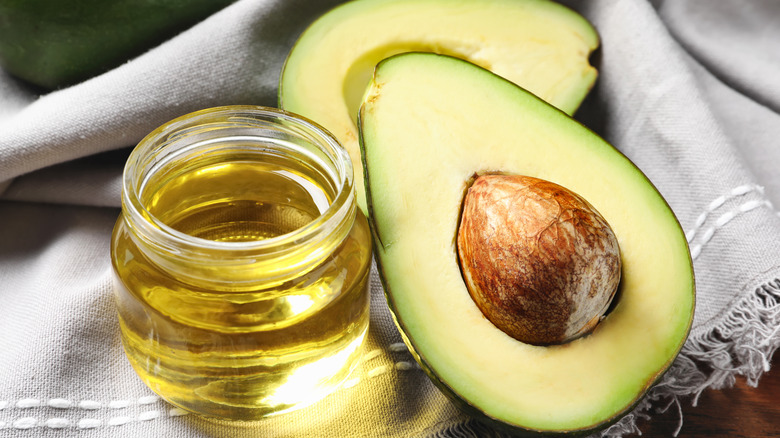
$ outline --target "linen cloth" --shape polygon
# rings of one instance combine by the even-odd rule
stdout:
[[[287,52],[306,25],[339,1],[241,0],[172,39],[113,70],[71,87],[43,94],[0,72],[0,437],[213,437],[434,437],[503,436],[463,414],[431,384],[406,350],[387,310],[375,271],[371,277],[372,313],[365,359],[342,389],[309,408],[269,419],[251,427],[236,427],[200,419],[165,404],[140,382],[122,353],[112,296],[109,251],[110,232],[118,215],[121,170],[129,148],[157,126],[187,112],[218,105],[249,104],[276,106],[277,81]],[[697,282],[697,307],[691,336],[671,370],[632,413],[604,433],[613,437],[640,432],[634,421],[677,403],[693,403],[703,390],[731,385],[739,374],[757,385],[780,342],[780,220],[774,206],[780,203],[780,52],[780,3],[772,0],[724,1],[573,0],[565,3],[590,19],[601,35],[601,47],[593,60],[601,76],[576,117],[611,142],[641,168],[665,196],[688,236]]]

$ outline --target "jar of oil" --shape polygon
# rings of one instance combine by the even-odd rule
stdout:
[[[116,279],[115,294],[124,350],[136,372],[149,387],[171,403],[193,413],[214,418],[251,421],[311,404],[337,388],[358,362],[369,319],[368,273],[371,259],[371,241],[365,216],[356,208],[351,162],[345,150],[322,127],[297,116],[270,108],[241,106],[215,108],[193,113],[167,123],[142,140],[128,158],[123,179],[122,213],[113,232],[111,253]]]

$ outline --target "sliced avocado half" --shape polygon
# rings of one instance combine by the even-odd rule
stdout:
[[[685,236],[670,207],[644,174],[619,151],[591,131],[527,91],[478,66],[452,57],[420,53],[393,56],[378,65],[360,111],[359,122],[370,217],[379,269],[390,308],[411,351],[435,383],[467,411],[478,414],[512,430],[554,433],[589,433],[613,423],[632,408],[669,367],[685,342],[693,318],[695,291],[692,264]],[[590,201],[610,225],[621,247],[622,280],[612,309],[591,334],[560,345],[534,346],[514,339],[489,322],[470,298],[459,267],[455,243],[464,195],[475,174],[489,173],[517,174],[553,181]]]
[[[316,20],[300,37],[289,54],[280,78],[279,97],[280,107],[315,120],[333,133],[353,158],[356,181],[362,180],[356,120],[363,93],[378,62],[392,55],[407,52],[431,52],[454,56],[482,66],[526,88],[570,114],[576,111],[596,80],[597,70],[589,64],[589,56],[599,43],[598,35],[590,23],[574,11],[552,1],[546,0],[354,0],[336,7]],[[356,185],[358,203],[365,212],[365,197],[362,185]]]

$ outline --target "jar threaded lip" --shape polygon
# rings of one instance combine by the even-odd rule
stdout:
[[[183,115],[162,125],[139,142],[128,158],[123,175],[123,206],[135,214],[148,220],[158,230],[184,245],[195,245],[215,250],[252,250],[271,247],[299,240],[335,217],[342,206],[351,204],[354,199],[352,163],[347,152],[327,130],[316,123],[303,117],[278,109],[259,106],[247,106],[242,105],[210,108]],[[256,116],[277,118],[296,127],[301,127],[315,134],[332,149],[331,161],[340,179],[336,188],[337,195],[326,209],[311,222],[288,233],[262,240],[234,242],[217,241],[196,237],[174,229],[151,213],[141,200],[140,191],[144,188],[139,186],[133,170],[142,167],[143,156],[170,145],[168,140],[182,130],[216,117],[233,115],[238,113]]]
[[[193,270],[196,279],[212,278],[223,283],[241,283],[241,275],[219,279],[222,274],[216,272],[220,266],[232,270],[231,275],[236,274],[237,269],[247,271],[246,282],[254,282],[248,275],[259,266],[279,266],[279,258],[289,257],[291,263],[279,275],[283,277],[314,265],[347,236],[357,211],[353,182],[352,163],[348,153],[328,131],[316,123],[298,115],[274,108],[242,105],[210,108],[183,115],[164,124],[142,139],[128,157],[123,176],[122,205],[125,220],[139,246],[148,248],[150,258],[165,269],[175,269],[180,260],[199,268]],[[305,225],[283,234],[259,240],[233,241],[222,241],[193,236],[174,228],[155,215],[144,202],[144,191],[151,176],[166,170],[166,164],[198,156],[200,148],[223,141],[229,144],[238,137],[258,146],[257,153],[263,152],[264,141],[276,137],[288,138],[300,143],[300,159],[311,161],[321,168],[332,185],[333,196],[326,208]],[[300,257],[300,253],[312,253],[306,257]]]

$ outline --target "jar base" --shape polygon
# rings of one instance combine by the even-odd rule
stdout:
[[[125,351],[134,369],[148,387],[168,403],[188,413],[213,421],[239,426],[243,424],[250,425],[266,418],[301,409],[316,403],[337,390],[349,377],[359,363],[367,330],[367,325],[353,341],[323,357],[298,366],[282,365],[251,374],[248,370],[233,369],[230,376],[222,377],[197,376],[179,371],[165,370],[157,364],[152,372],[142,364],[136,362],[131,358],[138,357],[136,352],[127,350],[127,341],[123,340]]]

